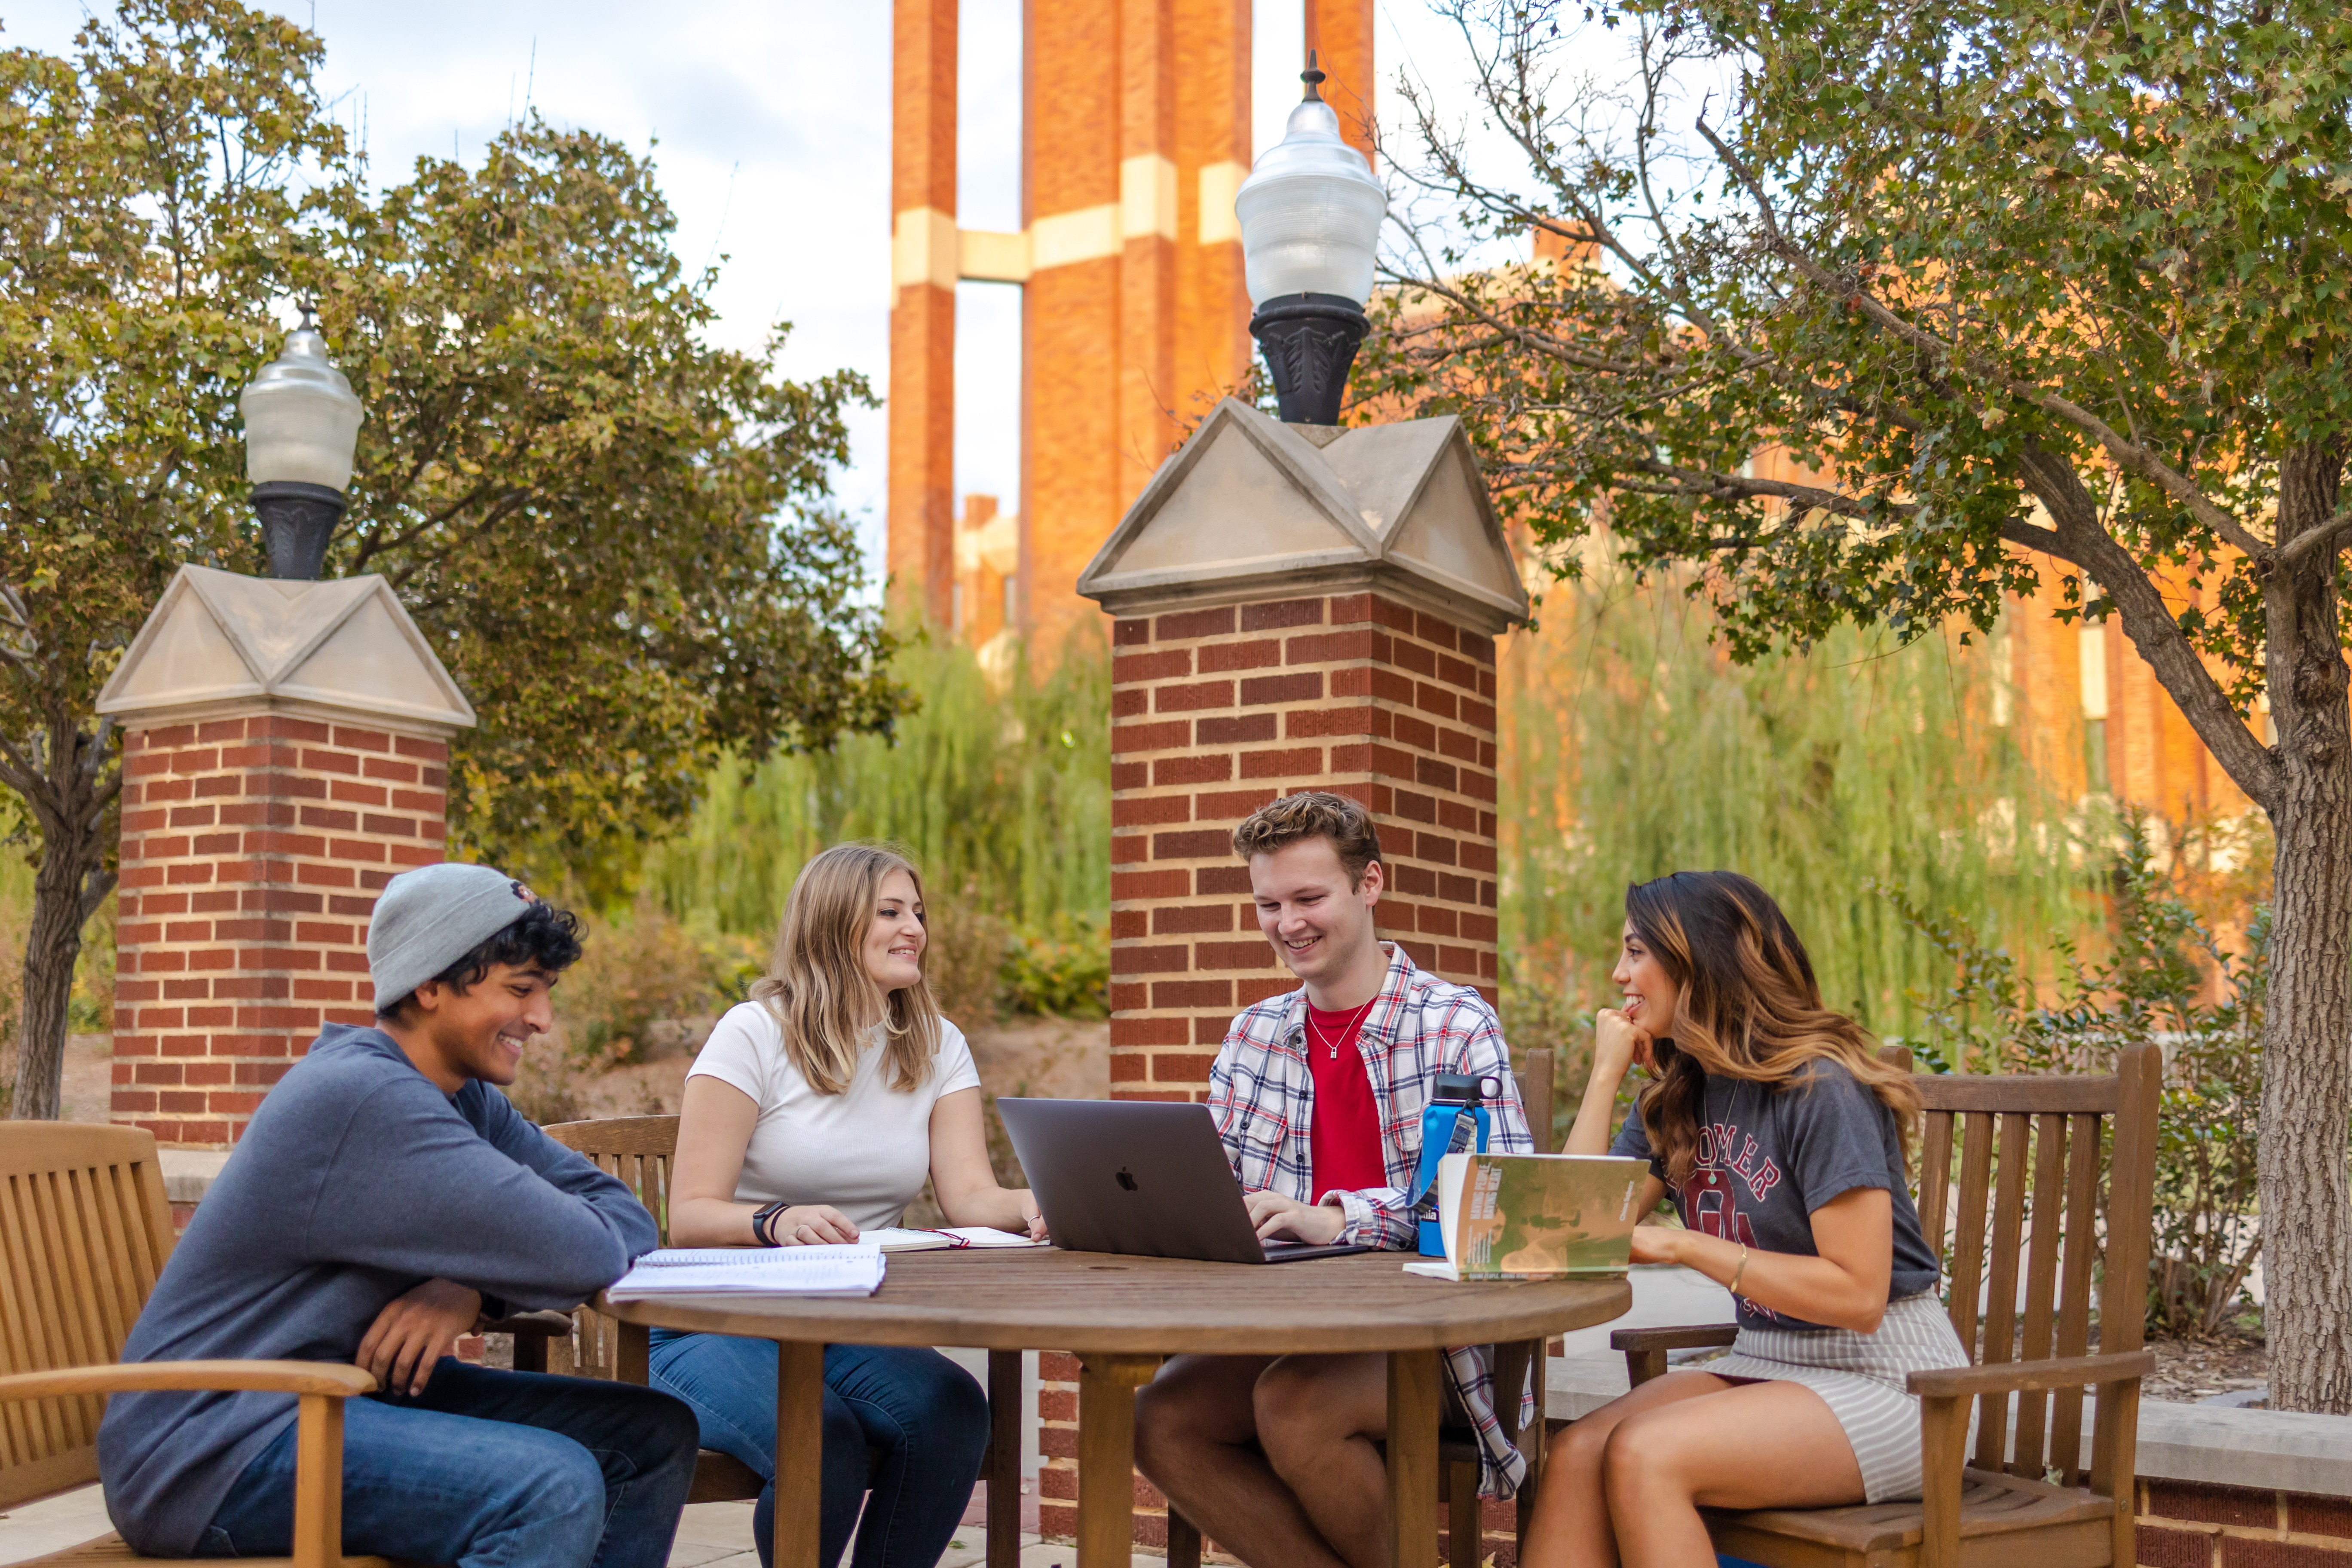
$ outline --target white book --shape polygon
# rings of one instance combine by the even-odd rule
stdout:
[[[878,1227],[860,1231],[860,1241],[875,1241],[885,1253],[951,1249],[1026,1248],[1051,1245],[1022,1235],[986,1226],[961,1226],[958,1227]]]
[[[887,1263],[881,1247],[863,1240],[859,1244],[765,1248],[659,1249],[641,1257],[632,1270],[606,1290],[608,1300],[621,1301],[679,1295],[739,1294],[851,1297],[871,1296],[882,1282]]]

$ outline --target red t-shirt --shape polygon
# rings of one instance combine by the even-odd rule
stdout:
[[[1357,1040],[1367,1008],[1330,1014],[1310,1005],[1307,1045],[1313,1086],[1310,1135],[1310,1188],[1318,1202],[1328,1192],[1361,1190],[1387,1186],[1379,1115]]]

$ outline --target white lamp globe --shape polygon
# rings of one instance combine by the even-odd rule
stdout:
[[[324,339],[311,323],[310,308],[304,306],[302,323],[288,334],[279,358],[264,367],[240,395],[239,405],[246,431],[247,479],[252,484],[291,482],[316,485],[340,492],[347,490],[352,471],[357,432],[363,418],[363,407],[342,374],[329,361]]]
[[[1235,197],[1244,254],[1246,287],[1254,307],[1277,298],[1309,293],[1344,297],[1361,307],[1371,293],[1377,240],[1386,208],[1385,192],[1363,156],[1343,140],[1336,112],[1320,99],[1316,87],[1325,76],[1310,65],[1306,97],[1290,115],[1284,138],[1258,159]]]

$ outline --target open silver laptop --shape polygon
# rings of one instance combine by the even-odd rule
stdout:
[[[1263,1242],[1257,1237],[1207,1106],[1155,1102],[1000,1099],[995,1102],[1055,1244],[1064,1249],[1245,1263],[1293,1261],[1370,1250],[1360,1245]]]

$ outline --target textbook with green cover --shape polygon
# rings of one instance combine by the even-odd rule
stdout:
[[[1624,1271],[1630,1263],[1630,1233],[1642,1215],[1637,1206],[1649,1163],[1625,1157],[1466,1152],[1448,1154],[1441,1161],[1435,1183],[1446,1258],[1405,1263],[1405,1271],[1449,1280],[1544,1279]]]

